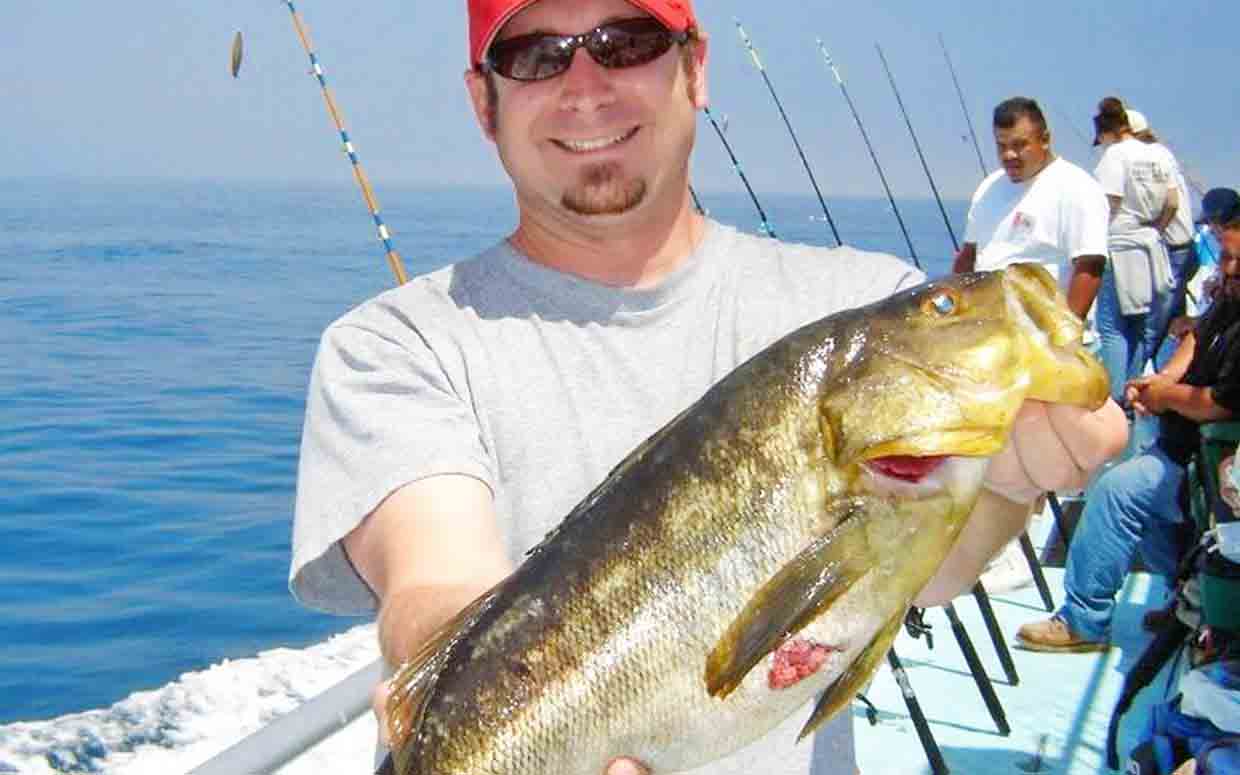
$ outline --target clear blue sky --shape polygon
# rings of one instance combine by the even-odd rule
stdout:
[[[755,41],[827,195],[879,195],[879,184],[845,104],[815,49],[820,36],[837,59],[898,196],[930,195],[873,46],[882,43],[940,188],[950,196],[968,196],[981,174],[936,36],[941,32],[950,45],[987,164],[993,165],[988,114],[997,100],[1023,92],[1047,106],[1060,154],[1092,168],[1093,155],[1069,125],[1085,133],[1099,97],[1114,93],[1145,113],[1197,179],[1208,186],[1240,184],[1240,161],[1233,149],[1240,103],[1233,98],[1240,6],[1203,0],[1177,2],[1083,3],[1079,0],[840,3],[698,0],[700,17],[712,36],[711,104],[730,119],[729,137],[759,191],[810,191],[778,113],[734,33],[732,17],[738,14]],[[276,0],[136,0],[108,3],[76,2],[0,3],[0,177],[137,177],[347,182],[350,174],[284,5]],[[371,0],[355,3],[304,0],[299,3],[364,165],[382,197],[383,186],[425,183],[503,183],[503,172],[473,124],[460,80],[465,61],[463,0]],[[703,122],[695,158],[694,179],[702,190],[740,190],[718,142]],[[239,81],[227,74],[232,35],[244,32],[248,55]],[[1211,83],[1208,73],[1228,74]]]

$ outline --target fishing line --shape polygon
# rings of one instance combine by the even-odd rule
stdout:
[[[891,70],[880,45],[875,45],[911,137],[913,143],[926,175],[952,242],[955,251],[959,252],[960,246],[941,197],[901,97]]]
[[[843,79],[831,57],[827,51],[822,40],[818,38],[817,43],[827,65],[835,79],[843,96],[846,101],[876,169],[878,175],[885,191],[892,210],[897,220],[915,265],[920,269],[921,265],[909,233],[897,205],[888,182],[870,139]]]
[[[943,36],[940,32],[938,37],[957,93],[967,126],[977,157],[984,178],[989,174],[980,147],[959,81]]]
[[[760,217],[760,230],[768,237],[775,238],[776,234],[748,179],[744,172],[742,167],[725,135],[723,130],[708,107],[703,111],[728,155],[735,170],[745,187]]]
[[[786,126],[802,162],[825,215],[827,221],[838,246],[843,244],[837,228],[814,176],[811,168],[788,117],[769,78],[756,50],[745,31],[739,19],[733,18],[742,41],[749,53],[753,63],[761,75],[771,95]]]
[[[312,73],[318,81],[329,113],[339,132],[345,152],[351,161],[354,177],[361,189],[363,197],[376,226],[379,238],[386,250],[386,257],[398,284],[404,284],[408,279],[401,258],[393,246],[390,233],[379,212],[379,206],[369,182],[360,164],[357,154],[345,128],[339,111],[330,90],[327,85],[323,69],[311,45],[307,30],[291,0],[283,0],[290,12],[297,33],[302,45],[308,56],[312,67]]]

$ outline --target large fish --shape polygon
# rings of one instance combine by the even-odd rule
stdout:
[[[803,736],[850,702],[888,650],[910,603],[946,556],[979,493],[988,457],[1003,447],[1018,409],[1026,398],[1098,408],[1107,397],[1107,374],[1081,346],[1082,327],[1044,269],[1020,264],[999,272],[963,275],[913,288],[876,304],[826,317],[781,339],[745,363],[628,456],[529,556],[517,570],[451,621],[394,679],[389,710],[394,770],[401,775],[599,775],[615,756],[634,756],[662,774],[699,767],[754,741],[821,692]]]

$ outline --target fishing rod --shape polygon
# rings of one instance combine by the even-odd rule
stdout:
[[[910,134],[913,143],[926,175],[952,242],[955,251],[959,252],[960,246],[939,192],[906,110],[890,68],[880,45],[876,44],[876,48],[883,65]]]
[[[706,215],[707,212],[702,204],[698,195],[691,183],[688,187],[695,208],[699,214]]]
[[[316,54],[312,48],[307,30],[292,0],[283,0],[290,12],[298,36],[312,66],[312,73],[318,81],[329,113],[334,122],[342,140],[344,150],[351,162],[354,176],[361,189],[363,197],[376,226],[379,238],[386,250],[386,257],[398,284],[404,284],[408,279],[401,258],[393,246],[390,233],[379,212],[379,206],[368,179],[363,170],[354,147],[345,128],[339,111],[330,90],[327,85],[323,69]]]
[[[760,230],[768,237],[775,238],[776,234],[748,179],[744,172],[742,167],[725,135],[723,130],[714,117],[710,109],[707,107],[702,110],[713,128],[730,159],[734,169],[744,185],[760,217]]]
[[[754,64],[761,75],[770,93],[787,128],[809,178],[837,244],[843,245],[837,228],[814,176],[812,170],[794,130],[761,60],[756,50],[744,29],[739,19],[733,18],[742,42],[747,49]]]
[[[1052,104],[1051,108],[1056,114],[1063,118],[1065,123],[1084,146],[1092,152],[1094,147],[1092,142],[1079,128],[1069,115]]]
[[[920,269],[921,265],[912,241],[874,148],[844,81],[822,40],[818,38],[817,43],[827,65],[834,77],[855,121],[872,160],[884,189],[893,212],[897,220],[915,265]]]
[[[960,103],[961,107],[977,158],[984,178],[989,174],[980,147],[959,81],[951,58],[942,33],[938,36]]]

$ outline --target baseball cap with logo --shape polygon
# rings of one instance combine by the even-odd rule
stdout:
[[[524,8],[534,4],[538,0],[468,0],[470,64],[475,67],[481,64],[484,55],[503,25]],[[696,22],[691,0],[627,0],[630,4],[648,13],[674,32],[682,32],[694,26]]]

